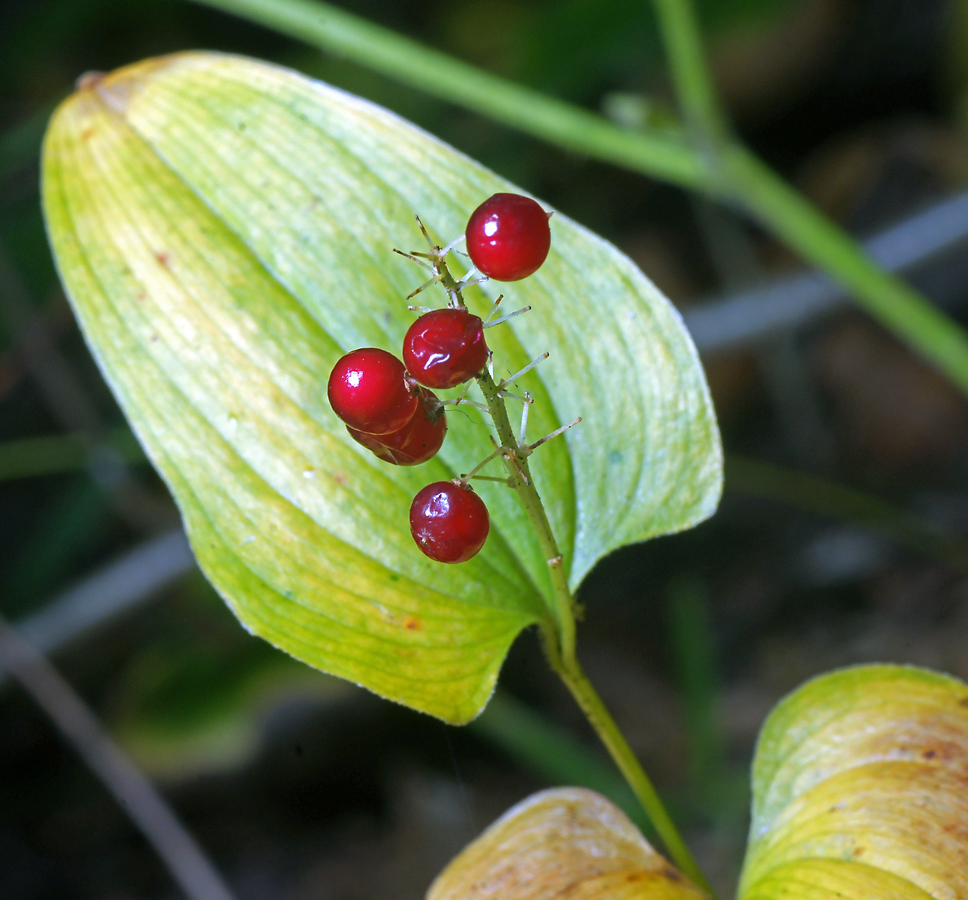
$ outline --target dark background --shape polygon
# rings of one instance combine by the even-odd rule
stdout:
[[[578,643],[587,670],[661,788],[717,886],[731,891],[745,840],[748,767],[757,728],[775,701],[807,677],[835,666],[873,660],[920,663],[968,678],[968,505],[968,410],[964,398],[864,315],[848,308],[726,351],[704,354],[728,454],[726,493],[718,515],[692,532],[624,550],[600,564],[579,594],[587,612]],[[618,244],[684,310],[801,265],[781,245],[731,212],[650,180],[551,147],[253,25],[180,0],[1,0],[0,35],[0,614],[20,623],[91,573],[178,524],[168,493],[140,457],[80,338],[53,271],[39,210],[37,152],[45,118],[81,74],[184,48],[217,48],[275,60],[368,97],[401,113]],[[56,651],[52,659],[132,756],[158,783],[242,900],[419,898],[439,868],[494,817],[533,790],[568,779],[535,743],[525,759],[500,737],[501,711],[467,729],[454,729],[318,675],[246,635],[198,573],[190,573]],[[738,130],[757,151],[843,226],[863,237],[965,188],[966,4],[934,0],[709,0],[701,5],[712,65]],[[626,0],[366,2],[344,7],[475,64],[634,125],[661,123],[672,103],[649,3]],[[0,686],[0,896],[25,900],[180,896],[149,846],[19,687]],[[577,742],[580,774],[609,766],[570,699],[547,671],[533,634],[522,635],[510,654],[500,688]],[[964,322],[968,308],[968,259],[963,246],[917,268],[916,283]],[[865,497],[811,488],[799,496],[784,479],[748,460],[819,476],[890,504],[871,527]]]

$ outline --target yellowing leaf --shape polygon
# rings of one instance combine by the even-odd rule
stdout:
[[[968,897],[968,687],[960,681],[924,670],[892,666],[866,666],[835,672],[808,683],[781,703],[767,721],[759,740],[754,769],[754,804],[750,843],[739,895],[742,900],[781,898],[865,900],[957,900]]]
[[[573,900],[699,900],[708,897],[655,852],[625,815],[607,799],[587,789],[563,788],[537,793],[511,809],[448,865],[428,891],[427,900],[551,900],[564,897]]]
[[[285,70],[242,58],[198,53],[149,60],[101,78],[89,76],[56,113],[45,138],[42,199],[60,274],[92,351],[147,452],[174,494],[200,565],[246,627],[307,663],[449,721],[466,722],[484,707],[510,643],[524,626],[552,619],[546,605],[551,589],[547,562],[515,495],[493,483],[479,489],[491,512],[492,532],[480,556],[456,568],[430,562],[416,549],[409,533],[408,505],[426,483],[468,471],[490,451],[487,426],[477,411],[452,411],[448,438],[439,457],[414,470],[390,467],[353,442],[326,402],[327,375],[342,352],[367,344],[398,352],[412,316],[404,298],[426,274],[391,250],[421,248],[415,212],[442,242],[461,233],[468,215],[486,196],[511,186],[452,149],[378,107]],[[581,414],[584,423],[535,453],[533,470],[574,586],[603,555],[623,544],[688,527],[712,513],[721,489],[721,451],[708,391],[693,347],[669,303],[615,248],[556,213],[551,254],[537,275],[507,288],[509,308],[531,303],[534,311],[488,332],[499,375],[511,373],[547,349],[552,356],[522,384],[535,398],[529,433],[536,438]],[[491,283],[467,297],[474,312],[485,313],[498,290]]]

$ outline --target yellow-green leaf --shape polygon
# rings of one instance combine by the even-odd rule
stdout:
[[[371,344],[397,353],[411,318],[404,298],[427,274],[391,250],[422,247],[413,216],[418,213],[441,242],[461,234],[469,212],[491,193],[512,187],[485,169],[383,109],[283,69],[236,57],[196,53],[149,60],[104,77],[90,76],[58,110],[45,137],[42,198],[59,271],[91,349],[142,443],[174,494],[201,567],[247,628],[316,667],[453,722],[467,721],[486,704],[508,646],[524,626],[548,620],[549,568],[514,494],[492,483],[479,487],[492,516],[492,532],[480,556],[456,568],[430,562],[413,545],[406,516],[412,496],[428,482],[466,472],[490,451],[487,428],[477,411],[452,412],[445,449],[427,465],[406,470],[385,465],[352,441],[325,401],[328,372],[343,351]],[[522,384],[536,398],[528,431],[534,439],[581,414],[583,424],[535,453],[533,470],[574,586],[600,557],[623,544],[688,527],[712,513],[720,493],[722,452],[703,374],[676,312],[643,275],[613,247],[556,213],[551,255],[536,276],[507,287],[508,308],[531,304],[534,311],[488,332],[499,375],[513,371],[546,350],[552,356]],[[467,296],[473,310],[483,314],[499,291],[491,283]]]
[[[850,900],[957,900],[968,897],[968,686],[958,680],[924,670],[894,666],[866,666],[839,671],[811,681],[782,702],[767,721],[759,739],[753,774],[754,803],[750,842],[739,894],[741,900],[823,900],[834,897]]]
[[[586,789],[563,788],[537,793],[511,809],[455,858],[437,878],[427,894],[427,900],[484,900],[489,897],[504,900],[549,900],[566,897],[570,900],[708,900],[708,895],[690,883],[649,845],[642,835],[617,807],[600,795]]]

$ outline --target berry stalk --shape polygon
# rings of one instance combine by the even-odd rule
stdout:
[[[673,861],[684,875],[713,898],[715,894],[678,831],[656,790],[615,721],[575,657],[568,659],[549,653],[549,660],[554,670],[561,678],[614,761],[639,801]],[[546,634],[546,646],[552,648],[553,644]]]
[[[486,368],[476,378],[491,414],[500,444],[504,450],[502,454],[508,474],[508,484],[518,495],[537,535],[540,547],[549,569],[553,590],[553,606],[551,611],[555,619],[559,654],[567,658],[575,658],[575,628],[574,603],[567,580],[567,575],[563,560],[528,465],[528,448],[521,446],[514,434],[504,400]]]
[[[504,450],[501,454],[508,472],[508,484],[516,492],[535,531],[543,554],[549,568],[553,590],[553,605],[551,610],[556,626],[556,655],[571,659],[575,659],[575,627],[574,604],[561,554],[533,480],[528,463],[529,450],[518,441],[511,426],[504,399],[486,367],[476,377],[497,432],[499,445]],[[460,287],[449,271],[445,260],[440,258],[438,278],[451,297],[456,297],[463,306]]]
[[[562,557],[529,468],[528,460],[532,447],[518,440],[511,426],[502,391],[485,367],[476,377],[498,435],[498,455],[502,456],[508,473],[507,483],[516,492],[535,531],[550,573],[553,590],[551,610],[555,625],[543,624],[542,634],[549,663],[565,684],[645,810],[674,863],[695,884],[713,897],[712,890],[670,817],[653,785],[605,705],[582,669],[577,659],[574,603]],[[460,284],[451,275],[444,258],[435,259],[435,279],[441,283],[454,303],[464,307]]]

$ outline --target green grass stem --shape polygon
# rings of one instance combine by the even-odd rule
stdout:
[[[670,582],[667,594],[670,647],[683,706],[692,777],[696,797],[709,802],[724,795],[725,772],[724,768],[725,748],[717,716],[718,682],[714,633],[710,614],[708,591],[699,575],[690,573],[678,576]]]
[[[245,18],[395,79],[439,99],[450,102],[571,151],[647,173],[683,186],[698,187],[703,179],[699,159],[684,138],[661,134],[650,134],[621,130],[600,116],[492,74],[319,0],[194,0],[199,3]]]
[[[544,716],[507,694],[499,691],[491,698],[485,712],[468,727],[497,746],[522,765],[554,785],[577,785],[594,790],[610,798],[651,838],[655,834],[648,819],[628,785],[602,757]]]
[[[672,859],[682,873],[711,896],[715,896],[712,889],[681,836],[653,785],[612,716],[575,658],[567,659],[556,657],[549,646],[549,655],[553,667],[562,679],[610,754],[644,809]]]
[[[0,443],[0,481],[80,471],[90,466],[99,447],[88,434],[70,433],[9,441]],[[106,445],[113,451],[119,453],[126,462],[144,461],[144,455],[128,429],[120,429],[110,435]]]
[[[709,72],[693,5],[689,0],[654,0],[669,67],[684,117],[692,133],[701,145],[708,144],[714,149],[726,142],[728,131],[727,119]]]
[[[926,519],[906,511],[880,498],[822,477],[799,471],[790,470],[770,463],[729,454],[725,466],[725,485],[727,489],[782,503],[827,517],[856,523],[894,542],[952,566],[960,571],[968,572],[968,541],[953,536]]]
[[[857,302],[884,326],[968,393],[968,336],[962,328],[904,281],[880,268],[852,238],[767,167],[764,163],[742,147],[735,146],[727,152],[725,177],[734,187],[737,197],[761,223],[817,267],[830,273],[848,289]]]
[[[811,265],[827,272],[846,287],[861,305],[968,394],[968,337],[960,327],[904,282],[880,269],[854,241],[739,143],[698,150],[682,135],[623,130],[598,115],[494,75],[318,0],[193,0],[198,3],[246,18],[407,84],[447,102],[451,102],[560,147],[708,195],[744,209]],[[707,133],[719,117],[716,98],[701,53],[693,17],[680,0],[656,0],[664,14],[667,48],[685,108],[693,119],[704,121]]]

